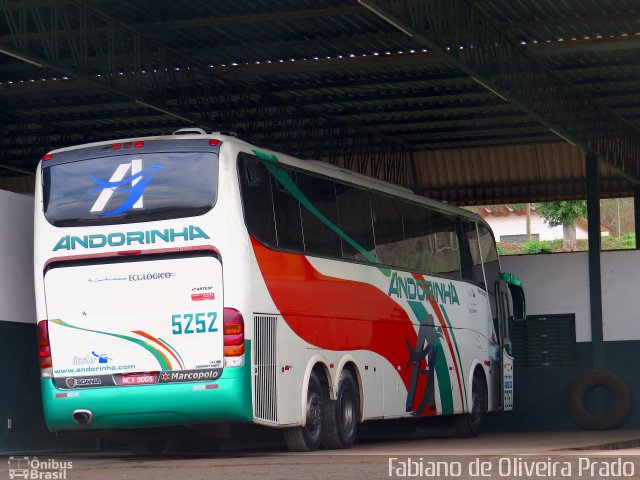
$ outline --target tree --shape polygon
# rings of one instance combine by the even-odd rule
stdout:
[[[541,203],[536,205],[537,209],[546,222],[551,227],[563,225],[563,251],[573,251],[577,250],[576,233],[576,220],[587,217],[587,208],[586,201],[557,201]]]

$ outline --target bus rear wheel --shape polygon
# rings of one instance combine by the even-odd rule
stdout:
[[[298,427],[286,429],[283,432],[285,443],[290,451],[314,451],[319,448],[322,440],[323,420],[324,413],[326,406],[326,394],[324,389],[316,372],[312,372],[309,379],[309,383],[307,393],[306,416],[306,422],[304,427]]]
[[[486,393],[486,389],[480,376],[476,375],[473,380],[472,387],[472,400],[471,411],[466,414],[458,415],[454,416],[453,421],[454,432],[458,437],[465,438],[475,437],[480,433],[484,419],[485,414],[487,410]]]
[[[352,373],[348,370],[343,370],[340,376],[338,387],[337,397],[335,401],[328,402],[322,433],[322,444],[327,449],[339,449],[350,448],[355,441],[358,427],[359,413],[359,398],[357,386]]]

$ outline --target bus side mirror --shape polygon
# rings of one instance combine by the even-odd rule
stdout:
[[[512,316],[513,320],[526,320],[526,303],[524,291],[521,283],[514,275],[507,273],[503,273],[502,278],[508,285],[511,297],[512,311]]]
[[[512,300],[513,312],[512,312],[514,320],[526,320],[526,308],[524,292],[523,287],[509,284],[509,289],[511,294]]]

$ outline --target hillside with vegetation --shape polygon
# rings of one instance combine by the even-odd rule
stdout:
[[[601,250],[611,250],[634,249],[636,244],[634,229],[633,198],[620,198],[618,199],[602,199],[600,204],[601,212],[601,222],[611,228],[610,236],[601,237]],[[525,243],[497,242],[499,255],[511,255],[545,253],[549,253],[566,251],[566,244],[563,250],[563,238],[549,241],[539,240],[531,240]],[[573,240],[572,251],[588,251],[588,240]],[[526,204],[512,204],[508,205],[490,205],[484,207],[495,210],[505,206],[515,210],[524,210]],[[547,208],[542,204],[535,204],[536,208],[542,212],[552,211],[558,207]],[[563,223],[557,219],[561,215],[555,214],[555,218],[549,222],[557,224]],[[581,205],[575,212],[581,212],[587,205]],[[479,207],[468,207],[468,209],[477,212]],[[570,202],[554,202],[557,204]]]
[[[562,252],[562,238],[557,240],[547,241],[534,240],[524,243],[496,242],[499,255],[511,255],[528,254],[545,253]],[[635,249],[635,233],[627,233],[619,237],[602,237],[601,246],[601,250],[610,250]],[[576,240],[577,247],[575,251],[588,251],[588,244],[587,240]]]

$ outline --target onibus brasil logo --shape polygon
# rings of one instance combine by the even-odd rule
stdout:
[[[156,164],[146,169],[142,170],[142,159],[134,159],[129,163],[124,163],[119,165],[108,181],[100,179],[92,175],[91,179],[98,185],[91,193],[101,192],[91,208],[91,213],[98,213],[103,217],[118,215],[131,209],[139,209],[143,208],[143,194],[146,187],[153,177],[154,173],[163,169],[162,165]],[[108,211],[104,211],[114,193],[128,193],[127,198],[117,207]],[[130,172],[130,176],[125,177]]]
[[[12,480],[16,478],[46,480],[63,480],[67,479],[67,470],[73,469],[72,461],[62,461],[50,458],[43,460],[38,459],[38,457],[19,456],[12,456],[8,458],[9,476]]]

